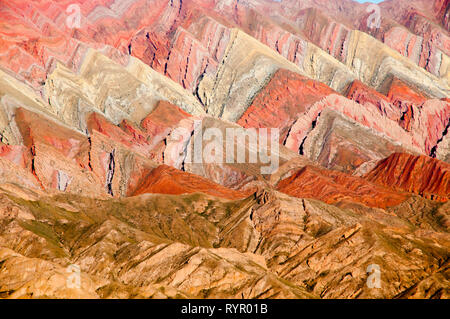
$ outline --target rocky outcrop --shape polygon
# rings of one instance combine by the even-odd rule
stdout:
[[[211,182],[209,180],[190,173],[180,171],[165,165],[161,165],[150,172],[150,174],[143,177],[142,182],[132,194],[134,196],[146,193],[173,194],[174,195],[186,194],[200,192],[221,198],[234,199],[244,198],[247,194],[232,190]]]
[[[372,130],[371,135],[380,135],[403,148],[409,152],[431,155],[434,147],[441,139],[444,134],[450,118],[448,104],[447,102],[439,100],[428,100],[424,103],[417,106],[410,104],[411,113],[408,118],[408,110],[403,114],[397,110],[397,116],[394,109],[395,105],[383,102],[376,105],[369,102],[361,105],[340,96],[333,94],[314,104],[305,112],[301,114],[291,127],[288,135],[285,141],[285,145],[292,150],[302,153],[301,149],[304,141],[316,126],[322,112],[326,109],[338,112],[350,120],[358,123]],[[385,116],[389,111],[392,116]]]
[[[184,143],[182,138],[178,138],[178,145],[185,145],[182,156],[184,170],[209,179],[214,182],[229,188],[240,190],[249,188],[253,190],[256,184],[265,185],[270,176],[277,171],[280,166],[297,157],[295,153],[283,146],[278,144],[279,138],[276,131],[269,130],[245,129],[236,124],[209,117],[205,117],[192,131],[192,138],[189,134],[188,144]]]
[[[311,130],[302,142],[299,149],[300,154],[304,155],[314,162],[318,163],[324,167],[345,172],[351,173],[365,164],[383,159],[395,152],[401,152],[405,150],[393,139],[376,133],[372,130],[355,122],[338,112],[325,108],[316,119]]]
[[[379,162],[377,166],[364,177],[375,183],[387,186],[399,190],[417,194],[426,198],[441,201],[448,201],[450,194],[450,165],[441,161],[424,156],[414,156],[407,154],[396,153],[384,160]]]
[[[277,189],[289,195],[301,198],[314,198],[331,204],[339,202],[356,202],[364,204],[370,207],[380,207],[385,208],[391,206],[395,206],[405,201],[408,195],[400,193],[393,192],[386,188],[381,187],[371,183],[359,177],[350,176],[340,172],[328,171],[310,166],[306,166],[289,177],[281,181],[277,185]]]
[[[300,115],[291,128],[285,143],[287,147],[293,150],[299,150],[303,140],[314,127],[314,124],[321,112],[325,109],[333,110],[341,113],[345,116],[358,123],[375,131],[376,133],[381,134],[398,142],[404,147],[412,151],[421,151],[420,146],[424,144],[423,137],[418,135],[418,131],[413,137],[409,134],[395,122],[386,117],[382,116],[378,108],[372,104],[367,104],[363,106],[336,94],[332,94],[311,106],[306,112]]]
[[[210,76],[206,75],[199,84],[198,95],[203,104],[206,106],[208,114],[228,120],[233,121],[237,121],[250,105],[255,95],[269,82],[273,75],[278,69],[283,68],[290,70],[297,73],[301,73],[300,68],[258,41],[238,29],[233,29],[230,38],[225,55],[215,76]],[[241,59],[243,55],[247,56],[245,60]]]
[[[300,113],[304,113],[310,106],[324,97],[335,92],[325,85],[296,73],[283,69],[281,69],[274,74],[270,81],[257,95],[250,106],[236,123],[242,126],[250,128],[263,128],[267,127],[280,129],[280,138],[282,142],[285,139],[289,128]]]
[[[101,201],[67,194],[49,197],[29,192],[18,198],[2,187],[0,235],[1,285],[3,298],[75,297],[80,298],[163,298],[167,297],[234,298],[384,298],[412,294],[421,297],[428,296],[427,292],[414,288],[423,286],[424,278],[434,278],[442,288],[436,296],[445,297],[445,282],[441,278],[449,240],[448,235],[436,229],[419,228],[413,235],[421,240],[420,244],[405,233],[410,227],[408,221],[385,211],[360,207],[357,214],[313,200],[297,199],[274,192],[259,192],[245,200],[235,201],[218,201],[205,195],[195,194],[182,196],[148,195],[112,201]],[[380,289],[370,289],[366,284],[368,276],[367,267],[372,264],[380,265],[381,275]],[[80,274],[80,289],[69,287],[66,281],[74,279],[68,267],[78,267]],[[441,208],[424,201],[422,220],[433,218],[432,211]]]
[[[105,1],[0,0],[0,298],[449,298],[448,260],[450,243],[449,187],[450,119],[448,0],[390,0],[373,7],[350,0],[135,0]],[[371,271],[380,269],[379,288],[370,288]],[[71,284],[78,272],[79,289]]]

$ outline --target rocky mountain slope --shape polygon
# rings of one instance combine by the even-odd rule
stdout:
[[[450,298],[450,134],[450,4],[448,0],[386,0],[376,7],[347,0],[62,0],[0,0],[0,298]],[[370,269],[379,269],[379,284],[371,285],[374,274]],[[74,278],[73,268],[78,271],[78,287],[68,283]]]

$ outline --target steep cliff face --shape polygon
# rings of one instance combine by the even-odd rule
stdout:
[[[258,93],[253,102],[237,122],[240,126],[251,128],[262,128],[266,127],[277,128],[281,129],[281,142],[285,139],[289,129],[298,115],[305,112],[307,108],[324,97],[335,92],[326,85],[285,69],[281,69],[275,73],[268,84]]]
[[[23,193],[20,198],[11,195],[14,190],[2,189],[0,235],[0,257],[2,297],[17,298],[63,297],[112,298],[194,298],[265,298],[393,298],[408,293],[420,297],[448,298],[447,289],[445,256],[448,251],[448,236],[441,232],[442,225],[433,221],[432,214],[445,215],[445,206],[424,201],[420,202],[409,201],[404,207],[422,207],[420,216],[402,217],[385,210],[356,207],[358,213],[349,213],[350,206],[341,208],[310,199],[298,199],[274,192],[259,192],[241,201],[222,201],[200,194],[179,196],[147,195],[113,201],[100,201],[73,195],[49,197],[30,192]],[[378,264],[384,272],[381,289],[370,289],[366,284],[368,276],[366,269],[369,264]],[[80,288],[75,291],[66,285],[68,264],[77,265],[81,272]],[[419,225],[413,237],[408,231],[412,222]],[[432,289],[408,289],[425,286],[433,281]],[[397,206],[391,209],[405,213],[407,209]]]
[[[327,168],[351,173],[375,161],[383,159],[394,152],[401,152],[406,149],[399,145],[391,138],[387,138],[356,122],[339,112],[326,108],[320,114],[313,123],[311,131],[307,134],[300,145],[299,152],[307,157],[311,160]]]
[[[208,179],[202,178],[197,175],[179,171],[166,165],[162,165],[151,171],[149,175],[143,177],[142,184],[131,194],[134,196],[147,193],[171,194],[176,195],[200,192],[221,198],[232,199],[237,199],[246,197],[248,194],[232,190],[210,182]]]
[[[423,197],[444,202],[449,200],[450,190],[450,165],[441,161],[424,156],[414,156],[407,154],[396,153],[379,162],[377,166],[364,177],[373,182],[397,189],[421,195]]]
[[[450,65],[449,0],[389,0],[374,6],[348,0],[96,0],[90,1],[0,0],[0,298],[449,298],[448,257],[450,253]],[[371,289],[367,284],[367,266],[375,264],[382,269],[381,289]],[[81,272],[81,289],[67,288],[67,265],[75,265]]]
[[[405,201],[407,197],[407,194],[396,193],[375,185],[361,178],[351,176],[338,172],[328,171],[307,166],[288,178],[281,181],[277,184],[277,189],[289,195],[301,198],[315,198],[331,204],[345,201],[361,203],[371,207],[378,207],[385,208],[391,206],[395,206]]]
[[[220,1],[176,1],[160,0],[151,2],[140,0],[109,4],[103,1],[83,2],[79,4],[81,16],[79,21],[71,14],[67,20],[65,14],[68,4],[59,3],[50,5],[38,2],[25,3],[20,0],[4,2],[2,14],[9,25],[24,25],[20,35],[25,39],[18,41],[11,37],[5,25],[3,65],[37,88],[46,81],[46,76],[59,60],[72,70],[78,70],[88,47],[100,49],[113,60],[123,65],[127,64],[131,54],[189,90],[193,92],[204,75],[216,73],[228,47],[233,42],[232,27],[237,26],[303,69],[311,77],[317,79],[338,90],[342,89],[337,80],[345,83],[355,75],[365,82],[371,79],[359,76],[360,68],[353,60],[354,38],[361,36],[352,30],[358,22],[362,31],[373,32],[376,37],[384,41],[385,46],[371,38],[374,57],[387,53],[383,59],[392,57],[409,69],[424,68],[444,81],[448,81],[449,53],[448,34],[443,26],[435,24],[445,4],[435,3],[435,10],[427,16],[419,15],[403,2],[399,7],[384,3],[380,7],[382,32],[377,29],[368,29],[367,5],[355,4],[350,1],[339,1],[330,6],[327,2],[307,1],[300,6],[296,2],[238,1],[233,5]],[[419,82],[434,94],[442,95],[442,87],[432,88],[430,83]],[[405,71],[405,79],[415,80],[415,74]],[[310,66],[311,58],[327,68]],[[428,7],[416,0],[414,5],[420,10]],[[395,39],[403,39],[407,42],[401,48]],[[408,58],[402,59],[396,55],[394,49]],[[30,19],[34,16],[38,22],[33,24]],[[427,73],[421,73],[421,77],[427,77]],[[44,36],[37,40],[36,34]],[[391,25],[394,20],[394,28],[386,27]],[[357,58],[364,62],[362,55]]]

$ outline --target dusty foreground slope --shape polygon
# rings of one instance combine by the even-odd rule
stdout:
[[[1,187],[0,242],[0,291],[2,298],[78,297],[83,298],[345,298],[401,297],[449,298],[449,227],[448,204],[440,204],[416,197],[386,211],[355,205],[331,206],[315,200],[297,199],[275,192],[259,192],[243,200],[227,201],[201,194],[177,196],[148,194],[125,199],[99,200],[65,194],[47,196],[7,185]],[[370,264],[377,264],[381,269],[381,288],[371,289],[366,284],[368,277],[366,270]],[[78,265],[81,269],[80,289],[66,286],[71,274],[67,269],[69,265]],[[416,208],[420,208],[421,214],[413,213]]]

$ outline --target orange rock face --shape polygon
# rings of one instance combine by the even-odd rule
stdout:
[[[395,206],[403,202],[408,198],[408,194],[395,192],[387,188],[373,184],[362,178],[352,176],[342,173],[334,171],[329,171],[311,166],[307,166],[277,184],[278,190],[291,196],[302,198],[314,198],[331,204],[341,202],[355,202],[363,204],[370,207],[376,207],[385,208],[391,206]]]
[[[401,115],[401,111],[398,106],[391,103],[391,99],[385,95],[375,90],[370,87],[365,85],[358,80],[357,80],[352,83],[347,92],[346,97],[360,104],[364,105],[368,103],[374,105],[378,108],[380,112],[390,119],[399,122]]]
[[[182,120],[192,116],[178,107],[172,104],[165,101],[160,101],[153,111],[145,118],[141,121],[141,127],[151,136],[156,136],[167,133],[166,130],[172,128],[178,124]]]
[[[141,121],[140,125],[145,133],[147,140],[151,146],[150,158],[160,163],[170,163],[169,159],[164,157],[164,153],[167,148],[167,139],[171,132],[179,125],[181,121],[191,118],[191,115],[185,112],[177,106],[165,101],[160,101],[152,112]]]
[[[0,157],[4,158],[10,161],[23,168],[27,167],[31,161],[31,154],[28,149],[24,146],[20,145],[8,145],[1,143],[0,144]]]
[[[401,191],[404,191],[420,195],[428,199],[447,202],[450,198],[450,165],[444,162],[424,156],[414,156],[407,154],[395,153],[386,159],[379,162],[375,168],[365,176],[366,179],[375,183]]]
[[[306,111],[308,107],[322,98],[335,92],[327,86],[321,83],[284,69],[281,69],[275,73],[268,85],[258,94],[252,104],[236,123],[244,127],[265,128],[263,127],[278,128],[281,130],[280,137],[283,141],[287,133],[287,129],[291,125],[298,115]]]
[[[144,177],[141,184],[137,188],[131,195],[134,196],[147,193],[172,194],[173,195],[187,194],[200,192],[221,198],[232,199],[242,199],[250,194],[232,190],[227,188],[209,181],[209,180],[190,173],[180,171],[166,165],[161,165],[150,172],[150,174]]]
[[[121,128],[113,124],[101,115],[97,113],[93,113],[88,117],[87,122],[88,130],[92,133],[93,130],[95,130],[102,134],[107,136],[113,140],[124,145],[124,146],[142,154],[145,156],[149,155],[151,146],[136,129],[133,130],[132,126],[125,121],[121,124],[127,129],[123,130]],[[130,134],[125,130],[127,130],[132,134]]]
[[[410,87],[403,82],[396,78],[394,78],[391,84],[389,91],[387,95],[391,102],[395,104],[398,101],[402,101],[412,103],[418,105],[423,103],[427,100],[426,96]]]
[[[24,144],[28,149],[32,149],[36,143],[42,143],[48,145],[57,150],[64,156],[71,158],[74,158],[80,150],[80,146],[85,138],[82,134],[61,125],[57,125],[51,120],[42,116],[22,108],[19,108],[16,113],[16,121],[23,138]]]
[[[450,0],[388,0],[376,6],[349,0],[0,0],[0,298],[450,298],[448,257],[450,253],[450,63]],[[66,266],[75,263],[81,268],[82,288],[68,288]],[[382,287],[373,290],[368,284],[368,265],[379,265],[382,271]]]

